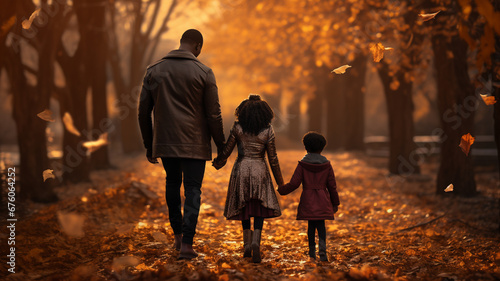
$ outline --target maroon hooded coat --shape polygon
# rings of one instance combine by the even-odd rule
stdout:
[[[338,194],[336,188],[336,183],[333,169],[329,161],[319,164],[310,163],[300,160],[290,182],[285,185],[279,187],[278,191],[282,196],[290,193],[296,189],[302,184],[303,188],[298,208],[297,220],[334,220],[334,215],[333,206],[337,206],[340,204]]]

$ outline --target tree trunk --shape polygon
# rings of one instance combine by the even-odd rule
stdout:
[[[403,175],[420,174],[419,161],[417,153],[416,146],[413,139],[414,135],[414,130],[413,113],[414,107],[412,97],[412,82],[406,81],[403,70],[397,71],[394,77],[389,74],[389,65],[381,60],[378,72],[384,87],[384,91],[388,113],[389,129],[389,145],[390,149],[389,164],[389,172],[392,174]],[[391,88],[392,81],[397,81],[400,86]]]
[[[111,122],[108,118],[106,91],[106,87],[107,79],[106,72],[107,50],[108,52],[105,18],[106,7],[102,5],[97,5],[92,8],[92,12],[89,19],[90,25],[86,26],[90,28],[88,31],[88,39],[90,43],[86,61],[87,65],[87,73],[90,77],[92,93],[92,128],[90,137],[94,139],[98,138],[100,134],[107,133]],[[104,146],[92,153],[91,158],[92,168],[97,169],[108,169],[110,165],[108,151],[108,146]],[[87,1],[98,4],[101,0]]]
[[[291,98],[294,100],[288,105],[287,116],[288,120],[287,121],[288,125],[287,132],[288,138],[293,141],[301,140],[304,133],[306,132],[301,132],[301,126],[300,122],[301,118],[300,109],[300,99],[298,95],[291,94]]]
[[[459,147],[461,136],[468,133],[472,133],[475,108],[478,102],[474,92],[474,88],[471,82],[468,74],[467,55],[468,44],[457,35],[455,35],[450,38],[440,34],[434,34],[432,37],[432,43],[435,60],[435,66],[437,74],[438,100],[438,106],[440,114],[442,127],[441,142],[441,157],[436,189],[437,194],[443,194],[446,187],[450,184],[454,184],[454,193],[461,196],[471,196],[476,194],[476,186],[473,169],[470,156],[466,156]]]
[[[316,85],[316,88],[313,95],[308,102],[308,130],[322,133],[326,135],[325,129],[326,129],[325,118],[324,118],[327,113],[325,110],[324,105],[326,101],[325,94],[325,90],[326,84],[325,79],[328,77],[324,74],[322,69],[312,68],[315,72],[313,78]]]
[[[343,147],[347,150],[364,150],[364,131],[365,127],[364,124],[365,110],[364,105],[365,80],[367,65],[367,56],[362,54],[358,54],[352,63],[352,67],[345,76],[341,77],[345,79],[346,91],[346,97],[345,114],[342,120],[346,123],[345,128],[345,135]]]
[[[121,130],[122,143],[124,152],[127,153],[139,152],[144,151],[144,148],[141,137],[137,118],[137,109],[138,97],[140,93],[142,81],[142,77],[145,72],[146,65],[153,62],[143,62],[144,53],[148,44],[146,41],[150,38],[145,38],[141,31],[143,20],[143,16],[141,12],[142,2],[135,0],[134,5],[135,16],[132,31],[129,76],[129,86],[126,93],[123,94],[120,98],[122,108],[127,109],[127,114],[124,114],[122,121]]]
[[[497,102],[493,105],[494,107],[494,132],[497,151],[497,157],[499,173],[499,179],[500,177],[500,88],[497,86],[492,86],[493,90],[492,94]],[[495,47],[496,51],[492,55],[492,81],[494,85],[500,85],[500,34],[495,34]],[[497,3],[497,6],[500,6],[500,3]],[[499,8],[496,7],[496,10],[498,10]]]
[[[52,189],[53,180],[43,181],[43,171],[50,168],[47,154],[46,137],[46,121],[38,118],[37,114],[48,108],[53,84],[53,65],[56,51],[57,41],[56,37],[62,33],[57,24],[61,18],[63,9],[59,7],[57,14],[52,14],[49,21],[43,26],[33,26],[37,33],[38,44],[36,46],[38,53],[38,71],[36,71],[37,83],[35,87],[28,85],[24,72],[25,68],[22,62],[20,45],[17,38],[13,40],[10,46],[4,49],[7,53],[6,69],[13,95],[13,117],[15,121],[20,155],[20,165],[19,169],[21,194],[21,198],[28,197],[37,202],[54,202],[58,199]],[[18,18],[33,11],[35,7],[28,1],[19,1],[15,10]],[[16,24],[14,34],[24,34],[20,24]],[[47,3],[43,3],[41,12],[47,16]],[[53,32],[48,32],[49,28]],[[25,39],[30,42],[30,38]]]
[[[494,112],[493,116],[494,120],[494,134],[497,151],[497,162],[498,167],[499,177],[500,179],[500,87],[492,86],[493,90],[492,94],[497,102],[493,105],[494,107]],[[495,33],[495,50],[497,51],[492,54],[492,80],[494,84],[500,84],[500,35]],[[496,3],[495,9],[497,12],[500,7],[500,3]],[[500,207],[499,210],[499,215],[498,219],[499,223],[499,232],[500,230]],[[500,198],[498,201],[499,207],[500,205]]]
[[[326,96],[327,111],[326,109],[327,119],[327,129],[326,136],[328,143],[327,149],[332,150],[345,149],[344,145],[346,142],[346,107],[345,109],[346,101],[345,80],[341,77],[337,77],[330,73],[327,69],[324,75],[325,83],[323,96]]]
[[[66,82],[69,93],[60,99],[61,113],[69,112],[72,117],[74,125],[80,132],[86,132],[88,128],[87,117],[87,91],[89,84],[85,70],[86,65],[84,59],[88,57],[86,53],[92,43],[88,39],[88,34],[85,27],[89,22],[89,8],[83,0],[74,1],[74,7],[77,17],[80,36],[79,44],[73,57],[63,56],[60,60],[61,67],[66,76]],[[60,168],[62,170],[64,180],[72,182],[90,181],[90,164],[87,155],[86,150],[83,146],[83,142],[87,140],[84,133],[80,136],[77,136],[64,129],[63,150],[63,161]]]
[[[23,94],[14,93],[14,119],[16,123],[19,150],[20,154],[20,168],[18,173],[20,176],[20,184],[22,197],[27,197],[32,199],[33,201],[47,203],[57,201],[57,197],[53,191],[51,180],[43,181],[43,171],[50,168],[47,155],[46,136],[45,130],[46,128],[46,121],[42,120],[35,115],[43,110],[41,104],[37,101],[30,99],[34,96],[37,96],[36,88],[26,87]]]
[[[37,88],[29,86],[24,75],[20,54],[11,49],[9,52],[9,59],[6,67],[13,96],[13,117],[16,123],[16,128],[20,158],[20,165],[19,170],[16,174],[20,175],[19,185],[21,190],[20,195],[21,198],[29,198],[37,202],[52,202],[58,200],[53,191],[50,181],[43,182],[43,171],[49,168],[49,163],[47,155],[46,138],[45,130],[47,125],[45,121],[37,117],[37,114],[41,112],[48,107],[48,102],[44,102],[45,98],[38,94]]]

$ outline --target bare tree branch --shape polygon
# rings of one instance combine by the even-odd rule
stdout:
[[[173,0],[170,6],[167,14],[163,20],[162,24],[159,30],[151,42],[151,49],[146,61],[149,62],[151,61],[155,53],[161,37],[161,35],[165,33],[169,29],[167,24],[170,19],[172,14],[176,7],[178,3],[178,1],[177,0]]]

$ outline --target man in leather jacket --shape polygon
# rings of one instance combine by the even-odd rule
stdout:
[[[144,79],[139,104],[139,123],[149,163],[158,163],[157,158],[161,158],[166,174],[166,199],[169,212],[169,218],[174,234],[174,247],[180,251],[179,259],[192,259],[198,255],[192,248],[197,223],[200,205],[201,186],[204,175],[206,161],[211,160],[211,137],[220,151],[223,147],[224,139],[223,126],[216,82],[212,70],[197,59],[203,44],[203,38],[199,30],[189,29],[182,36],[179,49],[171,51],[164,58],[148,67]],[[184,217],[181,212],[181,205],[180,186],[183,181],[185,192]],[[154,115],[154,123],[151,115],[152,111]]]

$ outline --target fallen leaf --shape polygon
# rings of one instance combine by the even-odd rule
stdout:
[[[28,20],[24,20],[22,23],[23,30],[24,29],[30,29],[31,26],[33,22],[38,16],[40,12],[41,9],[39,8],[32,13]]]
[[[37,116],[43,120],[50,122],[55,122],[55,119],[53,117],[53,112],[49,109],[45,109],[45,110],[37,114]]]
[[[159,242],[162,242],[166,243],[168,242],[168,238],[167,237],[164,233],[160,232],[153,232],[152,235],[155,240]]]
[[[349,65],[344,65],[342,66],[337,68],[331,71],[332,73],[339,74],[344,74],[346,71],[346,69],[353,67]]]
[[[467,156],[468,156],[470,149],[471,146],[474,142],[475,138],[470,135],[470,133],[467,134],[462,136],[461,141],[459,146],[466,155]]]
[[[112,269],[115,271],[119,271],[124,269],[129,266],[136,266],[140,264],[140,260],[136,257],[132,256],[123,256],[121,257],[117,257],[113,259]]]
[[[80,132],[74,127],[72,116],[67,112],[66,112],[63,117],[63,122],[67,130],[71,133],[77,136],[81,136]]]
[[[432,19],[436,17],[436,15],[441,11],[438,11],[434,13],[425,14],[421,14],[417,15],[424,21],[427,21]]]
[[[483,100],[486,105],[492,105],[496,103],[498,101],[496,101],[494,96],[490,96],[484,95],[481,94],[481,96]]]
[[[44,251],[43,249],[37,248],[32,248],[28,253],[26,256],[26,257],[28,260],[37,261],[43,261],[42,255],[41,255]]]
[[[83,225],[84,225],[85,217],[81,215],[74,213],[67,213],[59,211],[57,213],[58,220],[60,225],[63,232],[69,236],[76,237],[82,237],[84,236]]]
[[[453,184],[449,184],[451,185],[448,185],[444,191],[447,192],[452,192],[453,190],[453,186],[454,188]]]
[[[53,173],[54,171],[50,169],[47,169],[43,171],[43,177],[44,183],[47,179],[51,178],[55,179],[55,175]]]
[[[140,264],[136,266],[135,267],[136,270],[143,271],[154,271],[154,269],[150,267],[143,263]]]
[[[384,51],[389,50],[389,51],[394,49],[390,47],[384,47],[381,42],[376,44],[371,42],[369,47],[371,54],[372,52],[374,62],[380,62],[384,56]]]
[[[86,147],[89,153],[92,153],[101,147],[108,144],[108,133],[104,133],[99,136],[98,140],[92,141],[88,141],[83,143],[83,146]]]

